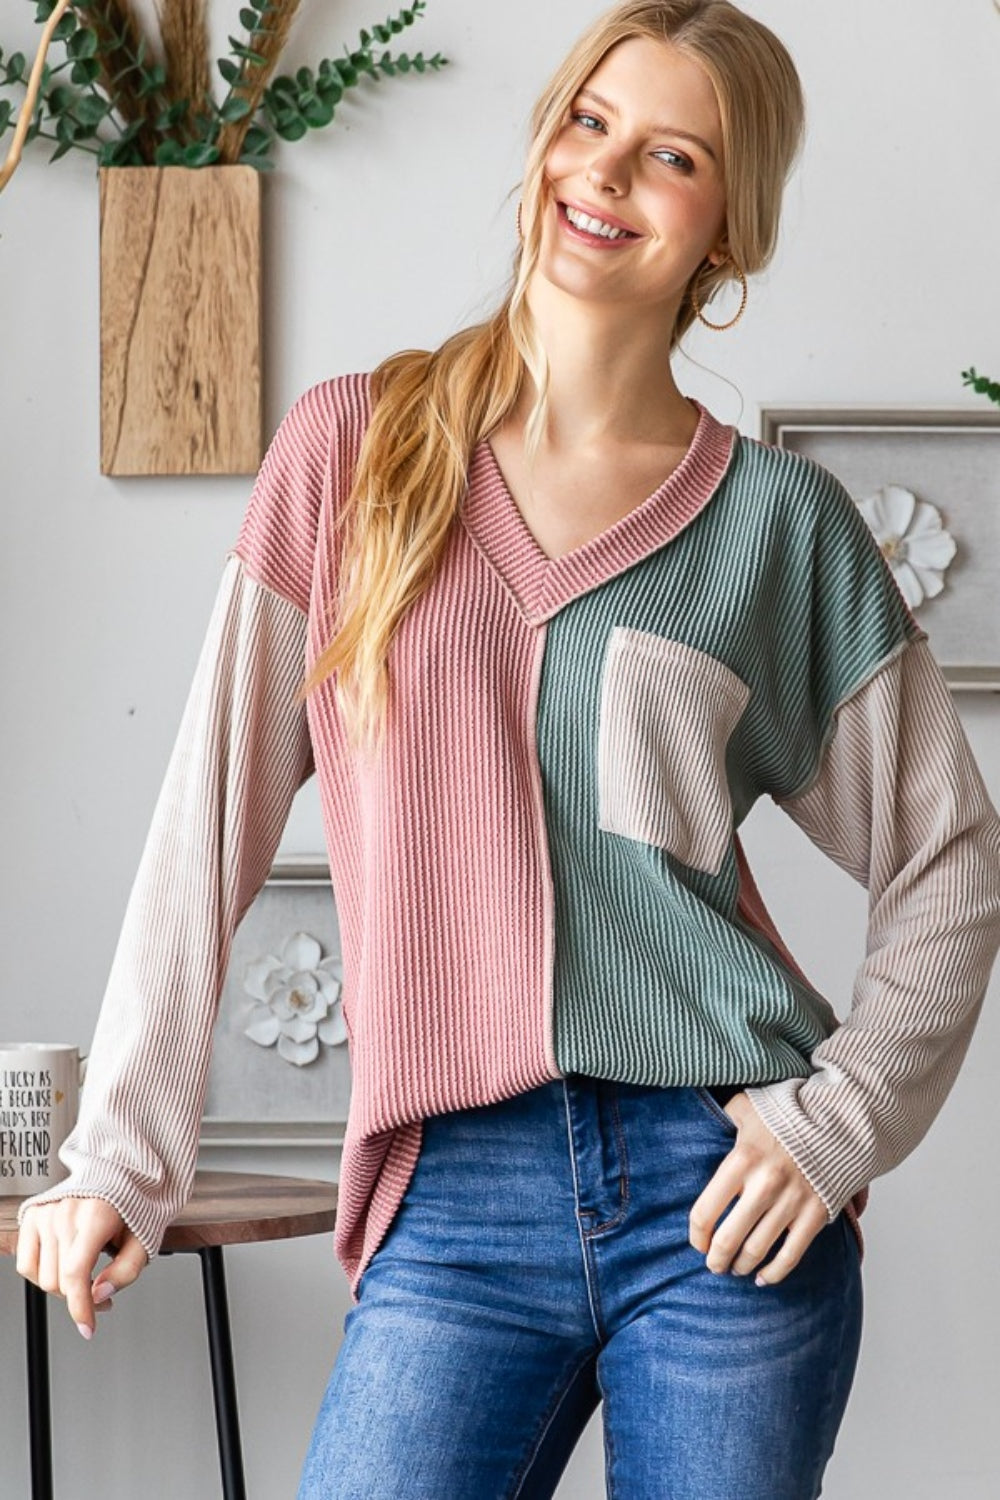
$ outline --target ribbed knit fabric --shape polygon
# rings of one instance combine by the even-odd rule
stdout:
[[[897,1164],[925,1134],[952,1084],[972,1035],[1000,937],[1000,828],[924,633],[908,611],[855,504],[820,465],[742,437],[703,409],[685,461],[636,509],[564,558],[546,558],[520,514],[486,438],[472,451],[468,488],[433,583],[402,621],[392,645],[390,730],[381,757],[351,755],[331,682],[298,707],[293,688],[328,638],[338,563],[334,516],[348,489],[369,414],[368,376],[352,373],[312,386],[287,413],[264,459],[223,584],[128,910],[95,1038],[79,1122],[62,1154],[71,1176],[32,1202],[74,1194],[108,1197],[152,1254],[191,1187],[211,1033],[234,926],[266,877],[295,788],[316,769],[342,943],[352,1081],[334,1244],[353,1291],[406,1193],[427,1115],[498,1100],[572,1071],[649,1084],[737,1083],[818,1192],[831,1219],[846,1207],[856,1231],[871,1179]],[[796,965],[760,898],[737,833],[759,796],[770,795],[820,847],[870,890],[866,953],[844,1021]]]

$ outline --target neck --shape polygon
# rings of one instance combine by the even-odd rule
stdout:
[[[616,447],[689,445],[699,418],[696,408],[677,388],[670,365],[668,320],[662,316],[642,316],[618,303],[583,301],[536,277],[528,287],[528,302],[549,361],[548,417],[541,450],[551,454],[601,452]],[[535,385],[528,373],[513,416],[523,426],[535,398]]]

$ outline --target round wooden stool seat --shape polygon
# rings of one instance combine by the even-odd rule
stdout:
[[[319,1180],[241,1172],[197,1171],[188,1203],[168,1226],[160,1248],[160,1254],[196,1253],[200,1258],[224,1500],[246,1500],[222,1247],[287,1239],[332,1231],[336,1223],[337,1185]],[[26,1280],[25,1289],[29,1424],[33,1500],[53,1500],[46,1294]],[[0,1196],[0,1255],[16,1254],[18,1209],[24,1197]]]
[[[239,1172],[197,1171],[191,1198],[167,1229],[162,1246],[163,1251],[190,1251],[205,1247],[300,1237],[333,1230],[336,1218],[337,1185],[317,1180]],[[0,1254],[15,1254],[17,1238],[17,1211],[24,1198],[0,1196]]]

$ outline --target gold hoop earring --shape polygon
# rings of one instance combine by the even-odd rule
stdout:
[[[713,331],[725,331],[733,327],[741,318],[746,308],[748,300],[748,283],[742,268],[734,263],[734,268],[742,290],[740,306],[734,317],[724,324],[715,324],[705,318],[698,301],[697,292],[697,277],[692,281],[690,290],[691,302],[698,320],[707,328]]]

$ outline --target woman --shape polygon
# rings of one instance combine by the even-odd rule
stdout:
[[[682,1500],[801,1500],[818,1495],[854,1376],[862,1319],[860,1212],[870,1183],[913,1149],[941,1106],[967,1049],[1000,937],[1000,828],[929,647],[847,492],[821,466],[745,438],[677,391],[669,354],[718,287],[767,265],[803,123],[799,80],[780,41],[725,0],[633,0],[597,19],[557,71],[534,110],[514,286],[497,315],[430,352],[403,351],[372,372],[325,380],[297,400],[269,447],[223,584],[129,909],[95,1038],[82,1117],[63,1154],[70,1178],[24,1208],[18,1268],[66,1301],[88,1337],[96,1308],[137,1276],[190,1187],[212,1022],[233,929],[266,877],[294,791],[314,769],[319,778],[343,948],[353,1080],[334,1241],[354,1302],[302,1474],[300,1498],[548,1496],[602,1396],[609,1494]],[[843,1024],[794,963],[757,894],[736,830],[765,792],[871,893],[867,950]],[[92,1281],[103,1244],[119,1251]]]

